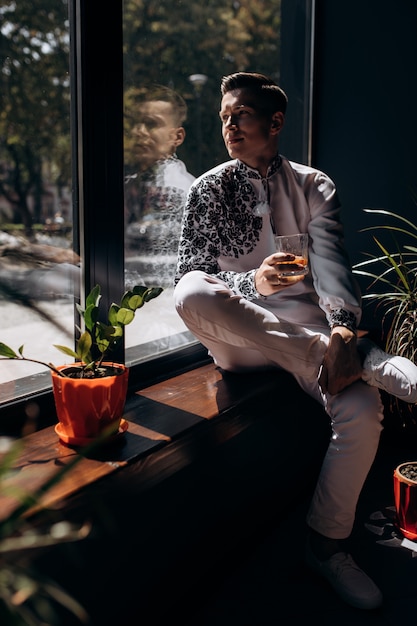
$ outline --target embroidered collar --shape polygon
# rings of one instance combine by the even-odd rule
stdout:
[[[241,161],[237,159],[237,164],[238,170],[245,174],[249,178],[261,180],[263,178],[260,174],[256,169],[250,167]],[[282,159],[278,153],[273,159],[269,165],[266,178],[271,177],[278,170],[281,165]]]

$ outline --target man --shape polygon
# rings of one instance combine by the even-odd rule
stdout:
[[[171,89],[160,85],[155,85],[150,88],[129,90],[126,94],[125,127],[126,132],[125,149],[125,157],[127,168],[134,173],[127,174],[125,193],[128,224],[126,234],[127,245],[137,254],[141,254],[147,257],[143,264],[151,267],[155,278],[146,277],[149,281],[158,277],[158,284],[171,285],[176,261],[182,214],[188,190],[195,177],[187,171],[185,164],[177,157],[176,151],[185,139],[185,130],[182,125],[187,117],[187,106],[182,97]]]
[[[330,418],[333,431],[308,514],[307,563],[327,579],[343,600],[358,608],[371,609],[381,605],[383,595],[373,581],[356,565],[344,545],[353,528],[358,498],[376,453],[382,428],[383,410],[378,387],[413,404],[417,399],[417,367],[406,359],[386,354],[370,341],[357,338],[356,330],[361,317],[361,300],[344,246],[339,202],[334,184],[326,174],[310,167],[289,161],[278,153],[278,137],[284,123],[287,101],[285,93],[268,77],[253,73],[236,73],[222,79],[220,116],[225,145],[232,160],[217,166],[199,178],[191,188],[184,213],[174,291],[177,311],[193,334],[205,345],[220,368],[234,372],[271,367],[282,368],[293,374],[302,388],[323,405]],[[293,256],[274,252],[273,234],[288,235],[308,232],[310,273],[306,276],[283,277],[280,273],[280,261],[291,260]]]

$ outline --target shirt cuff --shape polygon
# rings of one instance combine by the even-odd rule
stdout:
[[[347,328],[353,332],[356,332],[356,316],[350,311],[343,309],[335,309],[330,312],[329,319],[329,323],[331,330],[336,326],[343,326]]]
[[[255,276],[257,269],[251,270],[247,273],[248,283],[250,284],[250,288],[248,284],[248,289],[246,294],[243,294],[247,299],[251,301],[259,299],[265,300],[267,296],[264,296],[257,291],[255,284]]]

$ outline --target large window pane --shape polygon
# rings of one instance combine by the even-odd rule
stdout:
[[[79,280],[78,255],[73,252],[72,229],[73,222],[71,190],[71,153],[69,123],[69,60],[68,7],[64,0],[41,0],[35,6],[28,0],[3,2],[0,8],[0,239],[0,304],[2,316],[0,340],[16,350],[23,345],[26,356],[61,364],[66,358],[51,346],[54,342],[73,346],[74,327],[73,299]],[[0,402],[50,384],[49,373],[35,363],[0,362]],[[63,328],[56,328],[55,320],[59,320]],[[36,372],[44,373],[36,383]]]
[[[217,0],[201,3],[189,0],[117,0],[109,4],[98,31],[96,6],[86,0],[39,0],[34,11],[33,2],[0,2],[0,304],[3,315],[0,340],[17,349],[24,343],[26,354],[59,364],[66,358],[52,347],[53,343],[72,345],[74,338],[74,302],[97,281],[102,285],[105,303],[118,296],[125,285],[134,283],[163,284],[166,291],[127,328],[125,363],[149,363],[131,371],[133,381],[144,372],[165,372],[188,355],[202,354],[173,309],[171,276],[175,265],[178,219],[181,215],[183,200],[173,184],[154,185],[156,177],[143,175],[147,160],[132,153],[132,131],[136,123],[130,105],[138,95],[142,100],[148,87],[157,84],[175,91],[186,102],[187,118],[179,123],[186,133],[176,150],[177,157],[193,177],[228,158],[221,137],[218,116],[220,78],[236,70],[259,70],[282,82],[292,100],[283,141],[288,158],[301,158],[288,145],[295,136],[299,137],[298,152],[303,153],[306,133],[298,132],[309,124],[305,88],[308,82],[310,0],[239,0],[224,4]],[[19,397],[50,387],[50,374],[35,364],[0,362],[0,404]],[[20,295],[51,317],[50,321],[18,303]],[[165,213],[155,215],[154,207],[164,198]],[[57,318],[63,323],[64,331],[54,328]],[[82,270],[73,249],[83,257]],[[124,60],[124,86],[122,82],[122,52]],[[149,361],[169,353],[169,358]],[[69,56],[71,60],[71,90],[69,75]],[[70,90],[72,125],[70,133]],[[285,28],[281,38],[281,17]],[[123,155],[123,113],[125,129]],[[71,21],[69,30],[67,1]]]
[[[281,2],[277,0],[242,0],[198,2],[191,0],[124,0],[124,70],[125,168],[125,208],[126,218],[125,259],[126,277],[128,281],[164,286],[165,291],[154,304],[145,324],[142,315],[127,330],[127,348],[142,344],[137,351],[141,358],[147,358],[195,341],[174,311],[172,300],[172,279],[175,266],[180,220],[187,190],[192,178],[228,158],[221,135],[218,111],[220,99],[219,84],[222,76],[240,70],[263,72],[280,81],[280,50]],[[182,98],[183,107],[175,99]],[[133,359],[134,350],[127,353]]]

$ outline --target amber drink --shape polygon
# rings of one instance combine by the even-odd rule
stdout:
[[[307,274],[309,270],[308,265],[308,234],[304,233],[300,233],[293,235],[274,236],[276,251],[294,255],[294,259],[288,261],[284,261],[277,264],[277,268],[281,276],[294,276]]]

